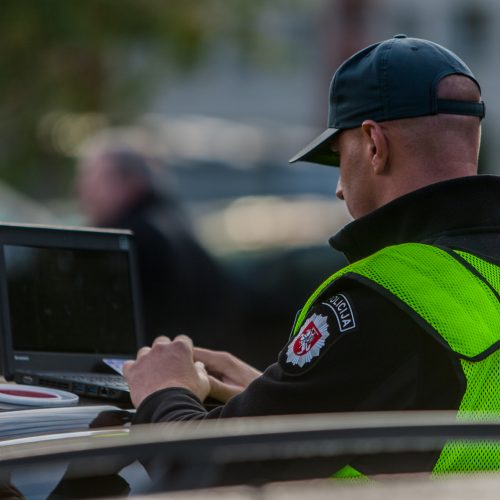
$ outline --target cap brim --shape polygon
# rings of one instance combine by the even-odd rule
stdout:
[[[331,166],[338,167],[340,163],[340,159],[339,155],[331,151],[331,139],[341,130],[334,128],[329,128],[321,134],[298,153],[288,161],[290,163],[294,163],[300,161],[304,161]]]

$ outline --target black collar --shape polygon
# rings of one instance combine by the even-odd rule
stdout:
[[[350,223],[330,239],[330,246],[344,253],[349,261],[353,262],[372,254],[386,246],[409,242],[420,242],[435,238],[451,231],[467,231],[483,227],[496,227],[500,229],[500,177],[491,175],[482,175],[454,179],[430,185],[396,199],[365,216]]]

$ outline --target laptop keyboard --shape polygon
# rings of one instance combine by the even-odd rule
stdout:
[[[44,377],[52,377],[64,380],[70,382],[75,382],[85,384],[92,384],[99,385],[119,390],[128,391],[128,386],[123,377],[119,375],[95,374],[78,374],[55,372],[54,373],[48,372],[44,372]]]

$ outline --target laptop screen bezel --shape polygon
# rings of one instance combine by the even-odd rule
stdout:
[[[138,275],[136,252],[132,231],[125,230],[86,228],[78,228],[66,226],[24,225],[0,224],[0,334],[3,340],[2,345],[3,376],[8,380],[13,379],[16,372],[30,372],[45,371],[62,372],[66,371],[77,372],[98,372],[103,368],[102,357],[109,357],[124,359],[132,359],[135,355],[135,351],[127,355],[110,353],[105,355],[77,353],[28,351],[14,350],[11,326],[4,247],[10,245],[66,249],[116,251],[125,252],[128,257],[131,296],[133,307],[134,328],[136,340],[136,350],[145,344],[142,317],[142,308]]]

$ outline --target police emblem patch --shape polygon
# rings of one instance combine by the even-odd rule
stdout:
[[[319,355],[329,334],[328,329],[327,317],[322,315],[314,314],[308,318],[300,330],[297,336],[289,343],[287,351],[287,363],[301,367]]]

